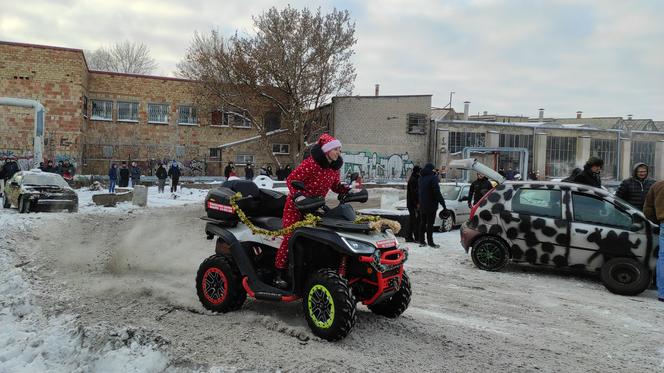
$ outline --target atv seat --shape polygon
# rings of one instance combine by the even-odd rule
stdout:
[[[251,222],[255,225],[260,228],[266,229],[270,231],[276,231],[282,228],[282,219],[275,217],[267,217],[264,216],[260,217],[250,217]]]

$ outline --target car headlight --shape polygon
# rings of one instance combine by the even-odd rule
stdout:
[[[360,254],[373,254],[376,249],[374,246],[365,242],[349,239],[342,237],[342,239],[353,252]]]

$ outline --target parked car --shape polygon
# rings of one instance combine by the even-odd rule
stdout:
[[[470,210],[467,204],[470,183],[444,182],[440,184],[441,193],[445,200],[447,209],[451,212],[450,216],[443,218],[442,213],[442,206],[438,205],[438,210],[434,224],[434,230],[445,232],[453,229],[453,227],[464,223],[468,218]],[[398,221],[402,228],[398,235],[407,237],[410,232],[408,223],[409,219],[409,213],[407,207],[407,202],[405,199],[397,202],[389,209],[363,209],[359,210],[360,213],[370,215],[377,215],[384,218]]]
[[[10,208],[12,205],[18,208],[19,213],[26,213],[32,211],[37,211],[60,210],[66,209],[70,212],[74,212],[78,211],[78,195],[67,183],[62,176],[54,173],[43,172],[39,170],[33,170],[29,171],[21,171],[15,174],[7,183],[3,199],[3,208]]]
[[[526,181],[507,181],[499,184],[471,208],[469,220],[460,229],[462,247],[470,254],[473,262],[478,268],[489,271],[501,270],[509,261],[564,268],[569,268],[599,273],[603,283],[610,292],[626,295],[639,294],[647,288],[653,279],[658,249],[659,227],[652,223],[638,210],[605,190],[575,183]],[[450,167],[477,170],[480,163],[472,159],[452,161]],[[490,178],[495,177],[495,171],[484,168],[483,174]]]

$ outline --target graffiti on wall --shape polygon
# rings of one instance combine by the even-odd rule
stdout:
[[[360,152],[356,153],[342,153],[344,164],[342,170],[342,175],[357,172],[363,175],[365,179],[401,179],[405,178],[414,165],[410,159],[408,153],[401,154],[383,155],[373,152]]]

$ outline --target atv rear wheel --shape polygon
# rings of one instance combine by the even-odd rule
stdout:
[[[356,301],[345,279],[340,276],[332,269],[320,269],[312,274],[307,280],[304,288],[303,299],[303,308],[306,320],[313,333],[319,337],[331,341],[339,340],[347,336],[354,326],[356,319]]]
[[[402,275],[402,281],[399,290],[389,298],[377,304],[368,305],[368,307],[373,313],[390,318],[395,318],[401,315],[407,308],[410,302],[412,292],[408,275],[404,271]]]
[[[224,313],[239,309],[245,301],[247,295],[241,283],[241,276],[233,260],[222,255],[214,255],[207,258],[199,267],[196,278],[196,287],[199,300],[205,308],[211,311]]]

